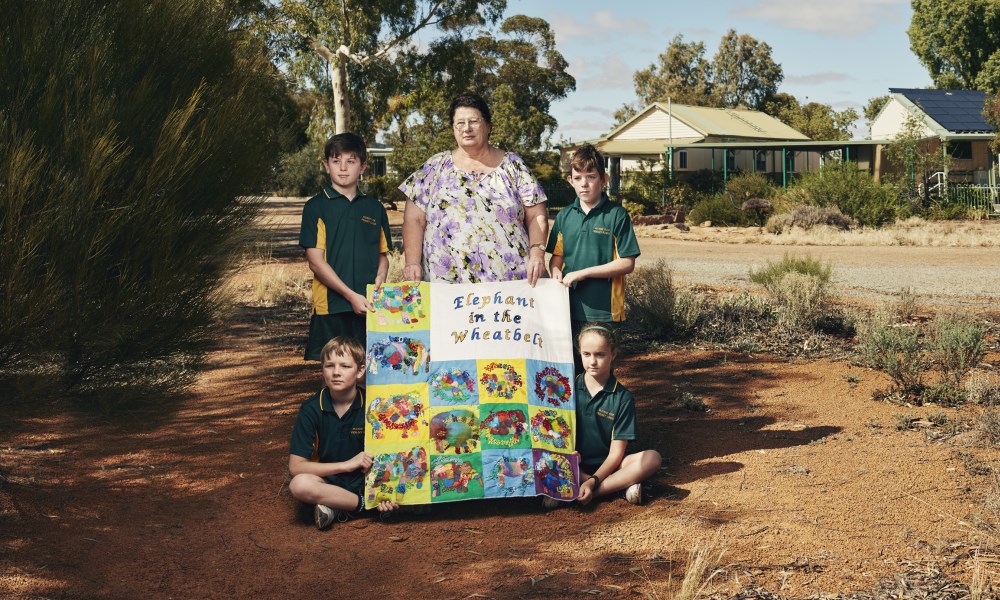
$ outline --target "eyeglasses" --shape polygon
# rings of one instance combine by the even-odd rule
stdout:
[[[469,129],[479,129],[483,123],[483,119],[471,119],[467,121],[456,121],[454,124],[454,128],[457,130],[464,130],[468,126]]]

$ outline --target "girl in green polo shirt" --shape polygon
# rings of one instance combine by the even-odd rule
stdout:
[[[618,353],[618,341],[610,327],[599,323],[588,323],[582,327],[577,339],[584,372],[576,378],[576,418],[577,434],[576,447],[580,457],[581,484],[578,501],[585,506],[596,497],[624,491],[624,497],[630,503],[641,504],[643,497],[642,482],[654,474],[661,466],[661,456],[656,450],[648,450],[630,454],[626,453],[629,442],[637,438],[635,403],[632,394],[619,383],[612,372],[613,363]]]

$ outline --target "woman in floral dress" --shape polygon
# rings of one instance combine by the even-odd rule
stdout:
[[[468,283],[527,279],[533,286],[539,277],[546,276],[544,253],[548,224],[544,192],[518,155],[495,148],[488,143],[492,122],[489,107],[480,96],[469,93],[455,97],[449,112],[457,147],[432,156],[399,187],[407,197],[403,222],[404,279],[457,283]]]

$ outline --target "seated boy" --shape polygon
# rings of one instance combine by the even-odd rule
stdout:
[[[364,371],[364,349],[358,342],[348,337],[336,337],[325,344],[321,351],[323,388],[302,404],[292,433],[288,469],[293,477],[289,485],[292,496],[305,503],[315,504],[314,519],[317,528],[324,529],[336,520],[345,521],[364,508],[363,493],[365,474],[372,464],[372,457],[364,451],[364,431],[365,413],[364,392],[357,384]],[[393,502],[383,502],[378,507],[381,512],[391,511],[397,507]],[[315,449],[319,462],[310,461]]]
[[[570,311],[573,339],[575,344],[583,325],[589,322],[601,322],[617,324],[625,320],[624,305],[625,276],[633,271],[640,251],[629,215],[620,204],[610,201],[602,189],[609,179],[605,171],[604,156],[593,146],[587,143],[576,151],[571,160],[571,172],[568,180],[578,195],[574,203],[557,214],[549,236],[546,251],[552,254],[549,267],[552,277],[569,287]],[[577,372],[582,368],[579,352],[574,352]]]
[[[305,354],[305,360],[320,360],[320,350],[327,341],[337,336],[349,336],[364,345],[366,338],[366,312],[372,309],[365,293],[368,284],[380,285],[385,281],[388,271],[388,252],[391,242],[387,213],[379,199],[358,193],[358,182],[366,166],[367,152],[365,142],[354,133],[342,133],[332,137],[325,145],[323,163],[331,182],[306,203],[303,209],[299,243],[305,249],[309,267],[314,275],[312,291],[313,308]]]

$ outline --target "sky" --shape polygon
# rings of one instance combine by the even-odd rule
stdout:
[[[591,140],[610,130],[614,112],[625,103],[636,102],[632,74],[653,64],[675,35],[682,34],[685,42],[704,41],[707,59],[712,60],[722,36],[730,28],[771,45],[773,60],[783,67],[784,79],[778,90],[794,95],[802,104],[813,101],[829,104],[838,111],[852,106],[860,114],[868,99],[888,93],[888,87],[917,88],[930,86],[930,76],[910,50],[907,32],[913,14],[908,0],[725,0],[677,1],[508,0],[507,15],[524,14],[548,20],[556,36],[557,48],[569,62],[569,72],[576,78],[576,90],[553,105],[551,112],[560,123],[552,142]],[[854,131],[856,139],[867,136],[863,116]]]

